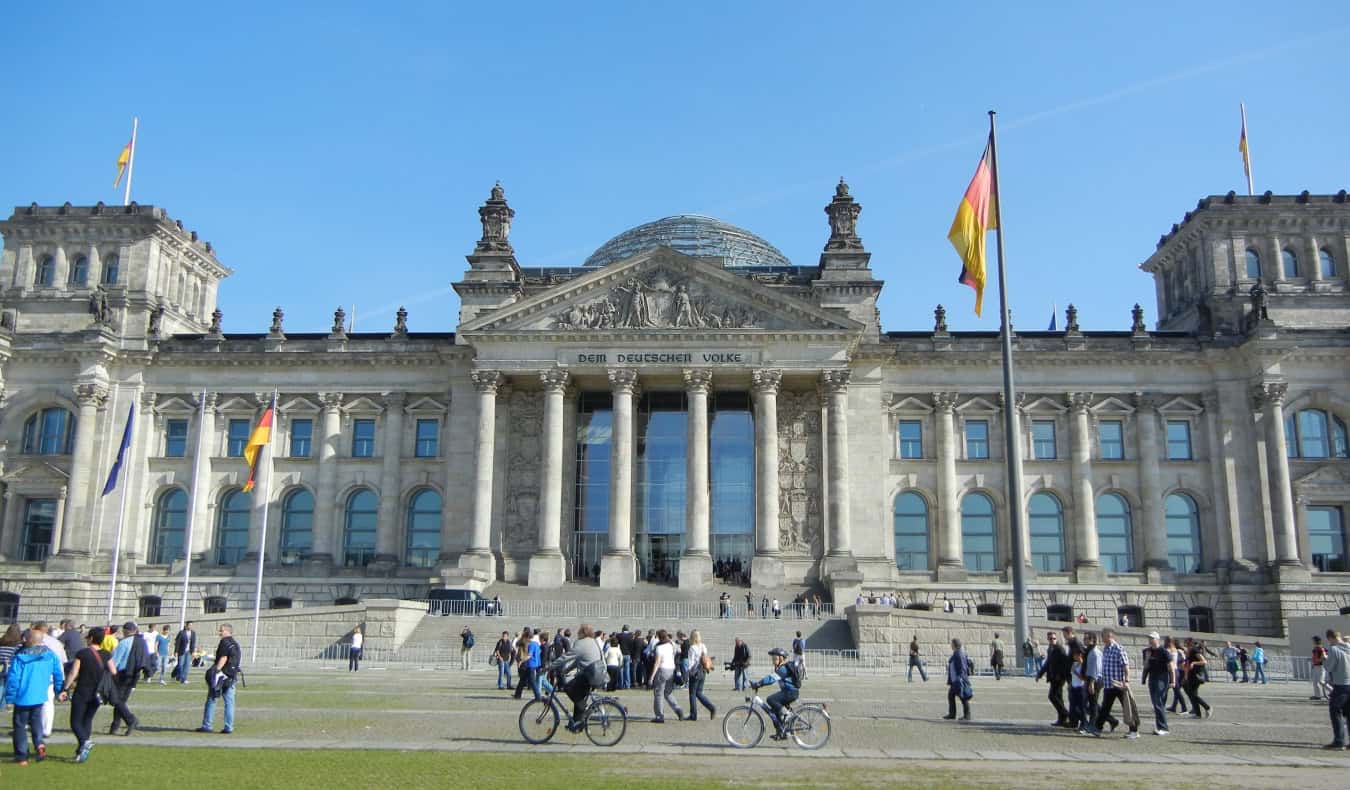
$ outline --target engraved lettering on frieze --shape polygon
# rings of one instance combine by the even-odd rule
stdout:
[[[609,289],[602,297],[570,306],[554,319],[554,329],[665,329],[674,328],[721,329],[763,328],[766,320],[758,311],[715,294],[700,283],[661,267],[641,276],[632,277]]]
[[[537,536],[537,528],[543,409],[543,400],[536,391],[512,391],[508,399],[511,430],[509,438],[506,502],[503,517],[503,545],[507,552],[533,549]]]
[[[822,527],[821,486],[821,428],[819,400],[815,392],[795,392],[783,391],[778,398],[779,459],[779,551],[816,555],[821,544]]]

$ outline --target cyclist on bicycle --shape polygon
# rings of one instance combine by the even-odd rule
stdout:
[[[583,715],[588,697],[594,688],[604,689],[608,678],[605,662],[591,626],[583,624],[578,627],[578,637],[564,654],[549,665],[549,670],[560,683],[569,671],[576,670],[574,677],[562,687],[573,703],[573,710],[567,725],[569,731],[576,732],[584,726]]]
[[[789,659],[788,653],[782,649],[775,647],[768,652],[773,664],[773,673],[766,676],[760,681],[750,685],[755,689],[777,683],[780,690],[769,696],[765,701],[771,710],[771,716],[775,729],[774,740],[781,740],[787,737],[783,731],[784,707],[797,700],[802,679],[800,670]]]

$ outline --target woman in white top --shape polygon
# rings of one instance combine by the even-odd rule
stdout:
[[[619,681],[623,660],[623,655],[617,637],[611,637],[603,651],[603,655],[609,679],[607,691],[614,692],[619,686]]]
[[[661,628],[656,635],[658,643],[654,651],[650,681],[654,696],[653,703],[654,716],[653,723],[664,723],[665,719],[662,704],[663,699],[675,711],[678,720],[683,720],[683,713],[671,695],[673,690],[673,679],[676,667],[676,649],[667,632]]]
[[[686,674],[688,685],[690,714],[689,718],[692,722],[697,720],[698,705],[701,703],[708,712],[710,719],[716,716],[716,708],[703,693],[706,676],[706,671],[703,665],[703,658],[708,655],[707,647],[703,644],[699,631],[695,630],[690,635],[687,655],[688,663]]]
[[[357,624],[351,636],[349,655],[349,672],[354,672],[359,670],[359,663],[362,655],[364,639],[362,626]]]

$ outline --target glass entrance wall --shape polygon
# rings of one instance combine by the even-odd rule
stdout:
[[[48,556],[54,528],[57,503],[55,499],[31,499],[26,502],[20,558],[23,561],[33,562],[45,560]]]
[[[612,396],[607,393],[584,393],[578,399],[576,455],[576,487],[573,544],[571,548],[571,576],[573,580],[598,581],[600,558],[608,547],[608,523],[609,511],[612,414]]]
[[[710,516],[710,547],[715,577],[725,582],[744,583],[749,572],[754,550],[754,428],[748,393],[715,393],[711,400],[713,412],[709,430]]]
[[[679,579],[679,559],[682,552],[685,523],[687,458],[687,404],[683,393],[654,392],[642,396],[636,418],[636,509],[635,538],[639,577],[651,581],[674,583]]]

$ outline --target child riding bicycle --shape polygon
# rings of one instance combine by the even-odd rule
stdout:
[[[765,700],[771,711],[771,716],[775,729],[775,734],[771,737],[776,740],[783,740],[788,736],[783,732],[784,707],[797,700],[803,679],[803,673],[796,661],[789,661],[788,653],[781,648],[776,647],[767,652],[773,663],[773,671],[758,682],[750,685],[755,689],[777,683],[780,689]]]

